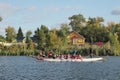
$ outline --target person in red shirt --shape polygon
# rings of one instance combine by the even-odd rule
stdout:
[[[71,59],[75,59],[75,57],[72,53],[71,58]]]
[[[52,58],[53,56],[53,55],[52,51],[49,51],[48,54],[48,58]]]
[[[77,56],[77,59],[81,59],[82,61],[82,57],[79,53]]]
[[[43,60],[43,54],[42,50],[40,50],[38,55],[37,58],[39,60]]]

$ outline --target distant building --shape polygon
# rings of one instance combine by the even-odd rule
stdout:
[[[22,38],[16,38],[16,40],[18,43],[22,43],[20,42],[25,43],[26,42],[26,38],[24,37],[20,37]],[[29,38],[33,41],[31,42],[37,43],[38,40],[37,37],[31,37]]]
[[[33,42],[36,43],[38,42],[38,38],[35,36],[31,37],[30,37]]]
[[[15,39],[17,40],[15,41],[19,42],[23,42],[25,38],[26,37],[19,37]]]
[[[85,38],[81,35],[78,33],[74,31],[72,31],[72,33],[71,31],[67,37],[68,39],[68,43],[72,45],[84,45],[85,43]]]

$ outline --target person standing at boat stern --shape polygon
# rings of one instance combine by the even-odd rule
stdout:
[[[91,46],[89,49],[89,52],[90,58],[93,58],[93,50]]]
[[[38,59],[43,60],[43,52],[44,51],[40,50],[38,55]]]
[[[74,58],[76,56],[77,52],[77,50],[74,50],[73,52]]]

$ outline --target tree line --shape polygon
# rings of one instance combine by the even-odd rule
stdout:
[[[26,38],[25,44],[19,45],[14,45],[11,47],[0,45],[1,54],[4,55],[10,55],[8,54],[18,55],[22,54],[27,55],[33,55],[37,53],[39,52],[37,51],[41,49],[44,50],[46,52],[51,49],[52,49],[57,53],[65,53],[63,52],[67,49],[70,49],[71,47],[72,46],[72,49],[78,48],[79,53],[84,54],[90,53],[88,51],[88,47],[84,46],[84,48],[73,47],[74,46],[70,45],[67,42],[67,35],[68,35],[70,31],[75,31],[79,33],[81,35],[85,37],[85,40],[86,44],[94,44],[97,42],[102,42],[105,44],[102,46],[93,47],[95,55],[96,54],[103,55],[108,53],[108,55],[120,55],[120,49],[119,51],[120,45],[119,46],[120,36],[120,23],[110,22],[106,25],[104,25],[104,18],[100,17],[90,17],[87,19],[81,14],[77,14],[72,16],[71,16],[68,18],[70,22],[68,23],[63,23],[60,25],[58,26],[61,28],[57,29],[56,28],[52,29],[49,29],[47,26],[43,25],[42,25],[35,30],[33,36],[36,40],[37,45],[36,46],[32,40],[31,41],[31,36],[32,32],[31,31],[27,31],[26,35],[24,37],[22,30],[20,26],[16,34],[14,27],[8,26],[5,30],[6,33],[5,34],[6,36],[5,37],[1,35],[0,36],[0,41],[2,42],[6,41],[7,42],[13,42],[13,44],[16,40],[17,39]],[[2,18],[0,18],[0,21],[2,21]]]

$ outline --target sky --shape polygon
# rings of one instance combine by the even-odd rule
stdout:
[[[0,15],[3,19],[1,23],[0,21],[0,35],[5,35],[5,28],[7,28],[9,26],[14,27],[17,33],[19,27],[21,27],[24,34],[29,30],[33,32],[32,34],[34,34],[34,31],[39,27],[42,25],[44,25],[48,27],[50,29],[54,28],[58,28],[62,23],[69,23],[69,19],[68,18],[74,15],[81,14],[87,19],[87,18],[92,17],[103,17],[105,21],[104,20],[104,24],[106,24],[109,22],[114,21],[115,23],[119,23],[120,21],[120,0],[0,0]]]

